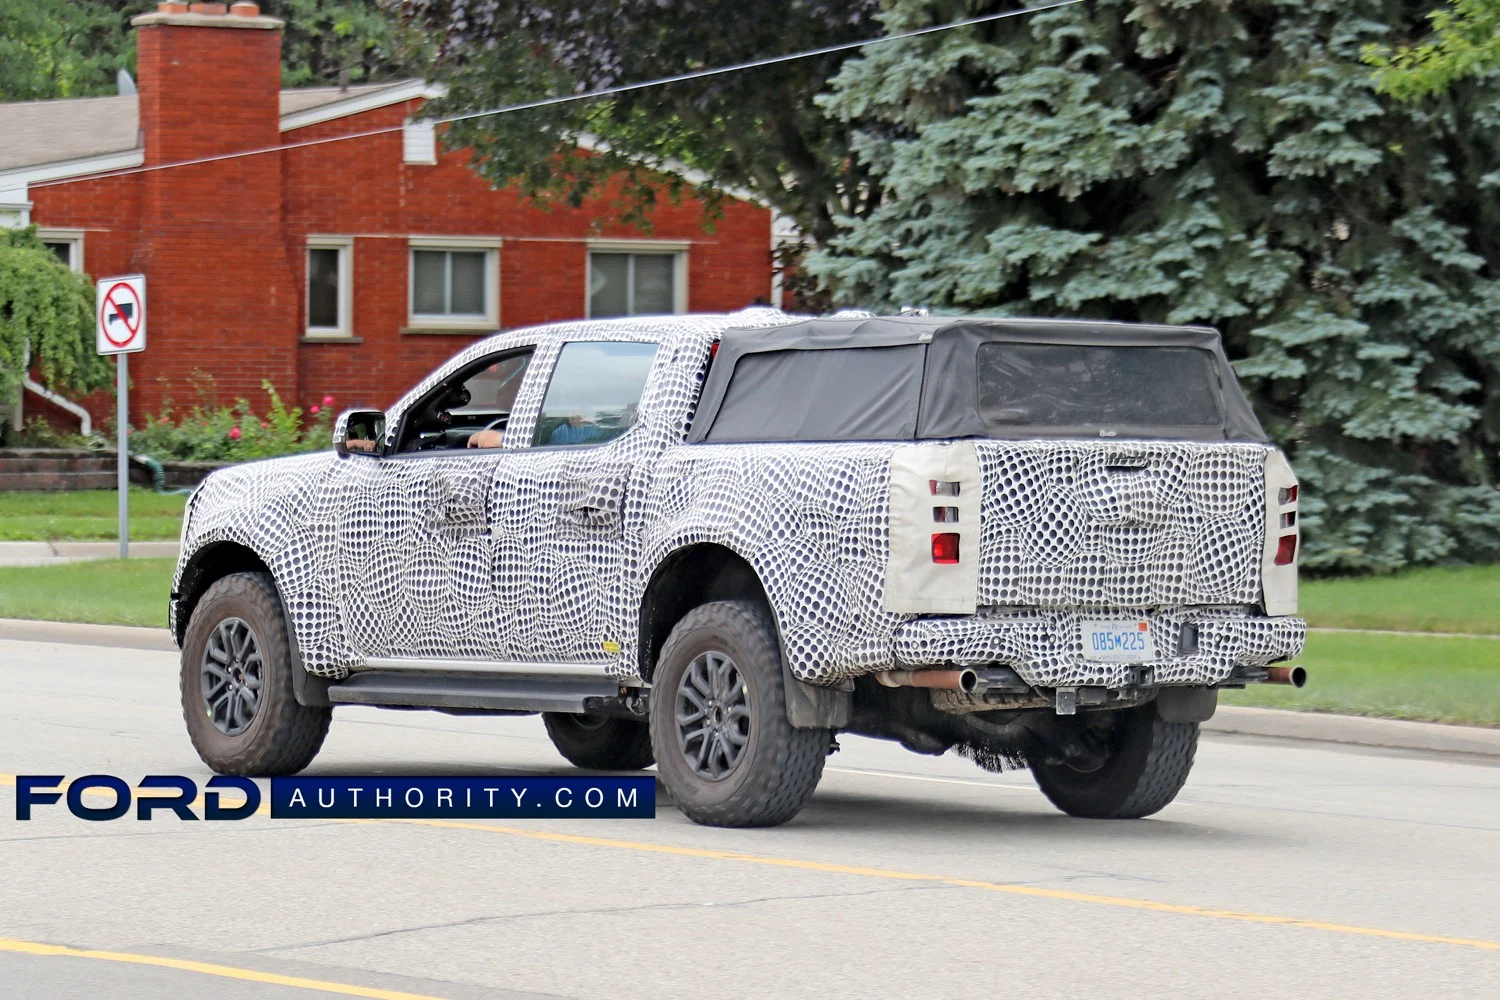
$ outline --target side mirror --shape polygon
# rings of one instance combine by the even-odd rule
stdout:
[[[346,410],[339,415],[334,425],[332,436],[333,449],[341,458],[353,455],[379,455],[385,427],[385,415],[381,411],[365,410]]]

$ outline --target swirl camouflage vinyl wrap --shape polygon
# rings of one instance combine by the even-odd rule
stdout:
[[[705,542],[726,546],[754,567],[775,610],[790,669],[801,680],[828,684],[903,662],[1012,662],[1028,681],[1047,686],[1125,683],[1127,667],[1083,661],[1076,623],[1084,617],[1149,615],[1159,650],[1173,650],[1182,621],[1200,622],[1199,651],[1166,658],[1156,668],[1161,683],[1213,683],[1237,664],[1260,664],[1293,656],[1302,648],[1302,621],[1256,617],[1263,525],[1262,445],[1083,441],[982,441],[981,617],[921,619],[883,611],[893,443],[681,445],[691,420],[711,344],[724,330],[793,322],[772,309],[730,315],[589,321],[501,333],[467,348],[397,402],[387,413],[387,444],[393,444],[403,415],[441,381],[488,355],[535,347],[499,449],[340,458],[330,452],[245,464],[212,474],[190,500],[174,594],[195,554],[225,542],[252,549],[273,572],[308,671],[337,679],[372,658],[419,657],[602,663],[624,682],[638,677],[636,646],[641,599],[655,568],[674,550]],[[553,365],[564,343],[578,339],[659,343],[634,426],[607,445],[570,448],[529,448]]]

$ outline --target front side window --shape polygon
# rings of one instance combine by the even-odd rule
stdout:
[[[494,251],[480,249],[458,249],[414,248],[411,252],[411,311],[413,318],[442,321],[495,322],[497,314],[494,301],[495,291],[492,279]]]
[[[671,314],[678,312],[679,292],[679,253],[658,253],[591,252],[590,259],[589,317],[596,318],[634,315]]]
[[[552,374],[533,438],[534,446],[572,446],[601,444],[620,436],[636,422],[637,410],[658,346],[654,344],[616,342],[570,342],[563,346]]]
[[[499,448],[508,443],[505,434],[516,397],[532,357],[532,347],[509,350],[472,363],[446,377],[409,409],[403,421],[397,451],[406,453],[478,448],[482,449]]]

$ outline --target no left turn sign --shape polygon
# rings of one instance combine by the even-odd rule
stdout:
[[[146,298],[145,277],[141,274],[100,279],[97,283],[97,329],[96,346],[98,355],[106,355],[142,352],[146,345]]]

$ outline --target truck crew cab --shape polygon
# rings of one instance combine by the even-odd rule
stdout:
[[[1284,678],[1306,635],[1297,608],[1298,484],[1282,454],[1266,441],[1212,330],[1077,321],[864,316],[803,319],[762,308],[726,316],[635,317],[511,330],[469,346],[385,411],[349,411],[337,420],[333,451],[240,465],[211,474],[188,502],[171,602],[172,630],[182,650],[182,701],[188,732],[203,761],[221,773],[293,774],[314,759],[338,704],[425,708],[454,713],[541,714],[555,746],[578,767],[658,770],[674,802],[694,821],[731,827],[780,824],[804,807],[840,731],[892,739],[921,754],[956,750],[986,767],[1026,766],[1056,806],[1078,817],[1143,817],[1165,807],[1183,785],[1219,689]],[[501,431],[499,448],[466,447],[477,430]]]

